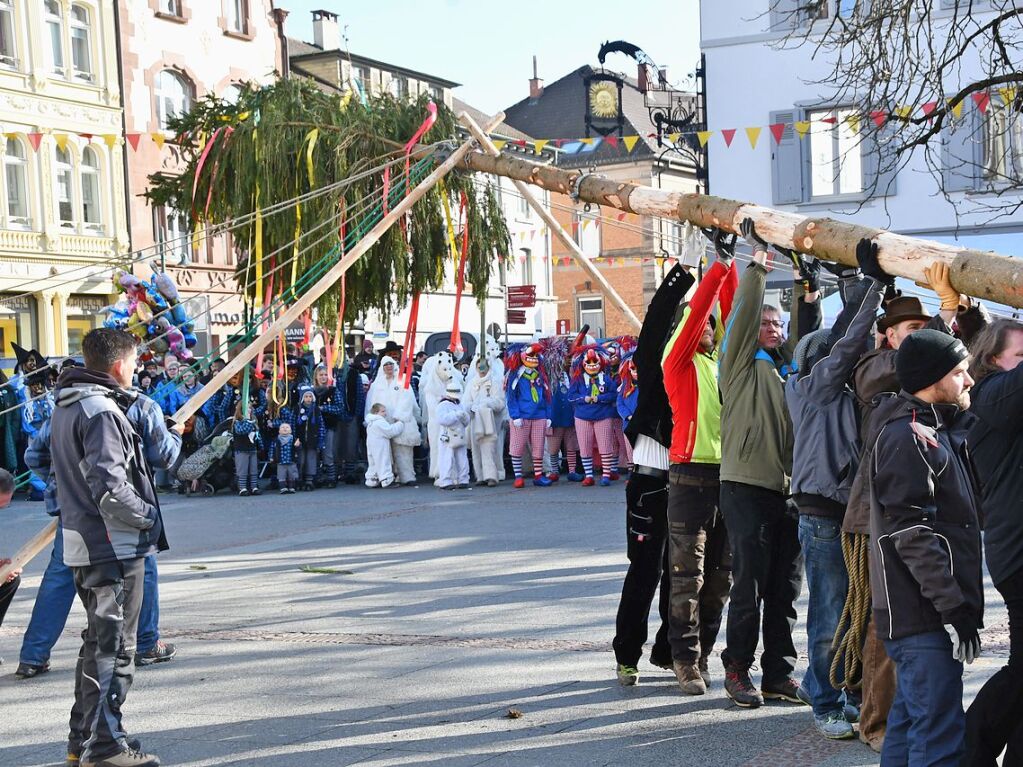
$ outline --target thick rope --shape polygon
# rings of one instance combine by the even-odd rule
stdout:
[[[830,682],[835,689],[859,690],[862,686],[862,654],[871,608],[871,600],[869,578],[869,535],[842,533],[843,554],[849,577],[849,587],[845,605],[832,642],[833,659],[830,671]]]

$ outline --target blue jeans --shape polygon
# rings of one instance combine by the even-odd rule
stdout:
[[[897,690],[887,721],[887,728],[881,758],[881,767],[949,767],[958,766],[964,750],[965,718],[962,706],[963,685],[962,681],[963,665],[953,658],[951,641],[944,629],[884,642],[888,654],[896,665]]]
[[[20,654],[20,663],[41,666],[48,661],[52,650],[64,628],[76,596],[73,574],[63,561],[63,548],[62,527],[58,524],[52,552],[37,593],[29,625],[26,630]],[[137,652],[141,653],[152,649],[159,638],[159,604],[156,556],[145,557],[145,571],[143,601],[137,636]]]
[[[831,647],[834,635],[844,607],[848,589],[848,575],[842,551],[840,521],[826,517],[801,514],[799,518],[799,540],[805,563],[806,580],[809,594],[807,622],[809,666],[802,685],[810,697],[814,714],[819,717],[835,711],[842,711],[845,703],[845,693],[831,686],[830,671],[833,655]]]

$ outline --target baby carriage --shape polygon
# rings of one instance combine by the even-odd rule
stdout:
[[[177,477],[181,483],[179,491],[190,495],[196,485],[203,496],[211,496],[220,490],[231,487],[234,481],[234,467],[231,428],[234,419],[229,418],[217,425],[194,453],[183,460],[177,471]]]

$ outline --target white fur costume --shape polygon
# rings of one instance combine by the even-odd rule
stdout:
[[[422,368],[419,389],[423,420],[427,430],[427,435],[430,452],[430,460],[429,477],[438,478],[440,473],[439,460],[439,448],[440,424],[437,418],[436,410],[440,401],[444,396],[449,382],[455,381],[460,387],[464,385],[463,377],[455,365],[452,354],[446,350],[438,353],[427,359]]]
[[[368,413],[365,420],[367,431],[367,453],[368,465],[365,482],[368,487],[390,486],[394,479],[392,468],[391,440],[402,432],[403,426],[401,422],[389,423],[386,418],[379,414]]]
[[[485,377],[480,377],[474,365],[467,386],[464,402],[465,409],[470,415],[469,429],[473,468],[478,482],[504,479],[503,444],[503,434],[507,416],[507,408],[503,387],[503,372],[496,367],[491,367]]]
[[[380,368],[367,394],[367,411],[377,402],[386,406],[388,419],[402,423],[402,431],[391,440],[393,465],[398,481],[403,484],[415,482],[415,471],[413,461],[413,448],[421,443],[421,436],[419,428],[420,409],[411,388],[405,388],[400,376],[398,363],[389,357],[384,357],[380,363]]]
[[[438,404],[436,410],[436,420],[439,426],[438,445],[438,457],[439,475],[436,483],[438,487],[467,484],[469,480],[469,470],[467,452],[467,439],[466,428],[469,422],[469,416],[460,403],[443,398]],[[453,447],[450,442],[455,439],[460,439],[461,445]],[[442,433],[448,440],[440,439]]]

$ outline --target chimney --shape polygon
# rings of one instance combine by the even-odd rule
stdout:
[[[326,10],[312,10],[313,22],[314,44],[322,50],[339,50],[341,46],[340,28],[337,14]]]
[[[648,74],[646,65],[639,62],[637,76],[638,84],[638,90],[644,94],[648,89]]]
[[[529,82],[529,93],[530,99],[536,100],[542,96],[544,89],[542,79],[538,78],[537,69],[537,58],[534,54],[533,59],[533,77]]]
[[[658,74],[659,86],[662,88],[667,89],[668,83],[668,76],[667,67],[664,67],[658,70]]]

